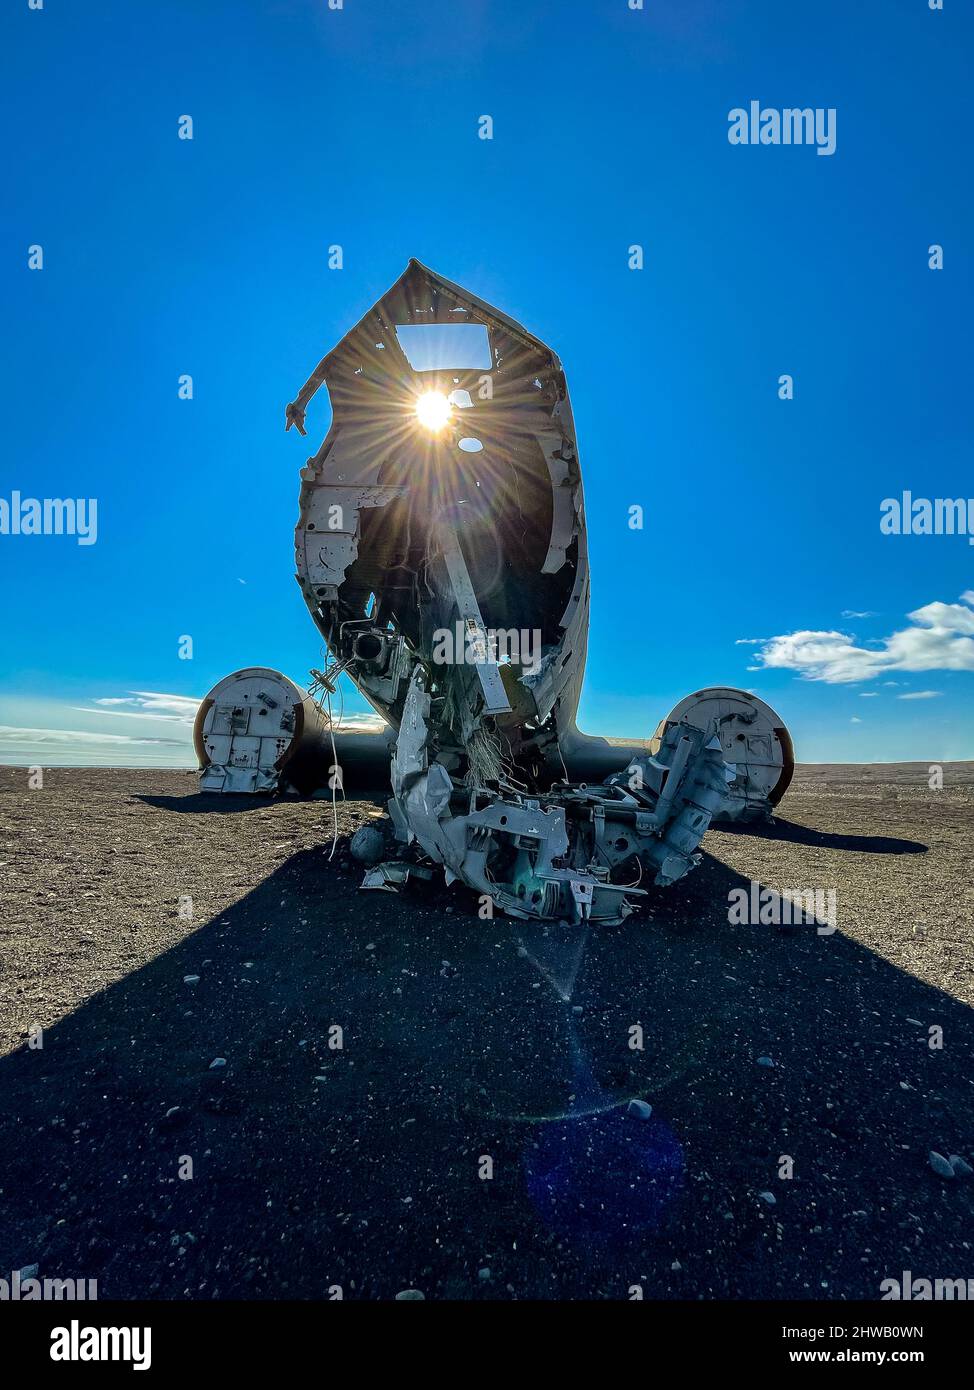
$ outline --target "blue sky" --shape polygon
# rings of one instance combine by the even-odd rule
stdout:
[[[15,193],[2,233],[4,461],[0,496],[98,498],[98,542],[83,547],[71,536],[0,535],[4,639],[0,691],[0,761],[188,765],[191,704],[232,668],[275,665],[303,683],[320,643],[292,574],[299,469],[330,423],[326,392],[312,402],[307,440],[283,432],[284,409],[315,364],[415,257],[522,321],[561,355],[572,395],[585,483],[593,582],[592,628],[580,723],[588,731],[645,737],[683,694],[710,683],[752,688],[783,714],[805,762],[974,758],[974,550],[965,535],[882,536],[879,503],[906,490],[929,499],[972,496],[970,7],[955,0],[933,13],[925,0],[649,0],[635,13],[624,0],[424,0],[349,0],[336,12],[323,0],[46,3],[40,12],[17,0],[4,13],[7,188]],[[768,107],[835,108],[837,149],[729,144],[727,113],[754,100]],[[944,246],[944,270],[928,269],[929,245]],[[779,376],[794,376],[794,400],[778,399]],[[193,375],[193,400],[177,399],[180,375]],[[343,246],[344,269],[327,269],[331,244]],[[30,245],[43,246],[43,270],[27,269]],[[644,530],[628,528],[631,505],[645,507]],[[630,245],[644,247],[644,270],[629,270]],[[482,114],[493,116],[493,140],[477,138]],[[184,114],[193,116],[193,140],[176,138]]]

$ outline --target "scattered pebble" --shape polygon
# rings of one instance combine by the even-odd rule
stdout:
[[[974,1173],[974,1169],[962,1156],[955,1154],[950,1154],[948,1160],[954,1177],[959,1179],[969,1177]]]
[[[199,982],[201,977],[198,975],[188,975],[183,978],[183,982],[187,984],[195,984]]]
[[[223,1067],[227,1064],[225,1058],[221,1057],[216,1057],[210,1064],[210,1069],[217,1069]]]
[[[395,1294],[395,1301],[416,1301],[425,1300],[425,1296],[421,1291],[414,1289],[406,1289]]]
[[[955,1173],[952,1164],[942,1155],[938,1152],[932,1150],[929,1154],[929,1164],[933,1171],[939,1176],[946,1179],[951,1179],[955,1177]]]
[[[767,1068],[773,1068],[775,1064],[772,1058],[768,1056],[762,1056],[757,1058],[757,1065]]]
[[[652,1114],[652,1106],[646,1102],[634,1098],[630,1100],[627,1108],[628,1112],[645,1121],[651,1118]]]
[[[771,1191],[763,1191],[758,1193],[758,1197],[768,1205],[776,1205],[776,1197]]]

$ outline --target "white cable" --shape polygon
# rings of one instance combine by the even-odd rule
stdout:
[[[337,802],[335,779],[340,773],[335,745],[331,703],[331,692],[326,690],[327,698],[330,737],[333,757],[331,783],[334,829],[332,849],[327,859],[330,863],[337,847],[338,833]]]

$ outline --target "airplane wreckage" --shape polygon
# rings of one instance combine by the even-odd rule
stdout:
[[[343,791],[393,790],[388,807],[398,837],[515,918],[619,923],[651,885],[669,886],[696,865],[698,844],[713,819],[766,817],[780,801],[795,769],[791,738],[774,710],[746,691],[706,688],[682,700],[648,740],[626,742],[584,735],[576,726],[588,637],[590,584],[581,470],[565,376],[556,354],[512,319],[413,260],[398,281],[319,364],[286,411],[286,426],[303,433],[308,403],[324,383],[331,399],[333,422],[322,445],[303,468],[295,546],[298,584],[329,653],[325,671],[313,672],[315,700],[277,672],[251,667],[224,678],[201,704],[195,732],[203,790],[256,791],[334,787],[336,771]],[[348,675],[382,720],[375,730],[348,729],[329,715],[341,674]]]

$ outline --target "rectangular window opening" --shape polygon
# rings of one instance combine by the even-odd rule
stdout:
[[[419,372],[459,368],[489,370],[493,364],[487,326],[477,323],[424,324],[396,325],[395,332],[401,348],[413,370]]]

